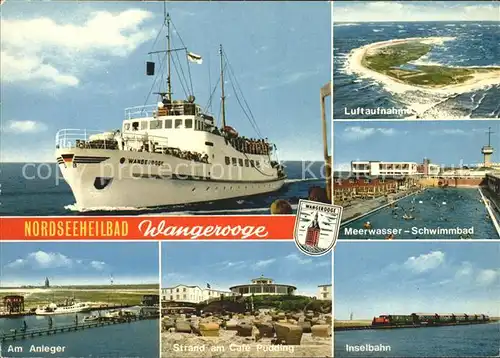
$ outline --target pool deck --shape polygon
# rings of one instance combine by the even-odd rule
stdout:
[[[384,197],[380,197],[368,200],[364,200],[358,203],[343,208],[342,222],[341,225],[342,226],[346,225],[354,221],[378,211],[390,205],[410,196],[423,192],[423,190],[411,190],[396,194],[389,197],[389,201]]]

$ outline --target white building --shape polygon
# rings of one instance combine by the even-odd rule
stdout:
[[[245,296],[254,295],[294,295],[297,288],[291,285],[275,283],[272,279],[262,276],[258,278],[252,279],[250,284],[237,285],[229,288],[236,295],[241,295]]]
[[[426,173],[430,176],[435,176],[440,174],[441,170],[441,166],[436,164],[429,163],[428,166],[428,173]]]
[[[332,300],[332,285],[330,284],[326,284],[328,285],[320,285],[318,286],[317,299],[322,300]]]
[[[352,161],[351,164],[351,172],[353,175],[368,176],[406,176],[419,175],[418,170],[418,164],[415,162],[393,162],[371,161]]]
[[[198,303],[212,299],[219,299],[221,295],[228,296],[232,296],[236,295],[232,292],[207,288],[202,288],[199,286],[193,286],[181,284],[173,287],[162,288],[162,295],[161,299],[163,302],[168,301],[187,302],[194,303]]]

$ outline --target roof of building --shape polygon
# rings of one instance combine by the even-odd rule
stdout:
[[[268,284],[267,283],[263,284],[255,284],[251,283],[232,286],[231,285],[230,290],[231,290],[235,288],[242,287],[246,287],[265,286],[283,286],[290,287],[294,289],[298,289],[295,286],[286,284],[282,284],[274,283],[275,282]]]
[[[179,285],[168,287],[163,287],[162,290],[170,289],[174,289],[181,286],[183,287],[192,288],[198,288],[201,290],[205,290],[221,292],[229,292],[229,291],[217,289],[211,288],[203,288],[197,285],[191,285],[181,284],[177,284]]]

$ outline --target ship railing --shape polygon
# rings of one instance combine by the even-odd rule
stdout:
[[[127,119],[131,119],[149,117],[153,117],[156,112],[158,108],[157,104],[150,104],[152,105],[147,105],[137,106],[125,108],[125,118]]]
[[[55,145],[57,149],[69,149],[74,148],[91,149],[118,149],[157,152],[162,152],[168,148],[168,137],[150,135],[146,133],[127,132],[121,133],[118,131],[104,131],[81,129],[62,129],[56,133]],[[103,137],[96,139],[91,137],[99,133]]]
[[[79,142],[88,142],[91,135],[106,133],[106,131],[93,130],[81,129],[60,129],[56,134],[55,142],[56,148],[61,149],[66,149],[78,147]]]
[[[200,106],[193,103],[189,103],[181,101],[174,101],[170,104],[167,104],[164,108],[159,108],[157,104],[144,105],[125,108],[125,119],[131,120],[132,119],[171,115],[195,115],[213,119],[213,115],[209,113],[205,113]]]

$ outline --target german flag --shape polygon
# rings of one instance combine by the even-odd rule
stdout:
[[[64,162],[65,166],[70,165],[72,164],[74,156],[74,154],[62,154],[61,156]]]

